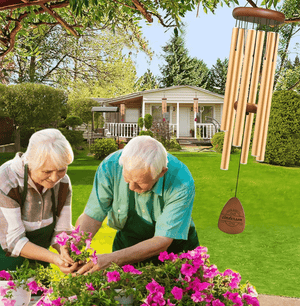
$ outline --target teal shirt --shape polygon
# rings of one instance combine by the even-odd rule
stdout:
[[[140,194],[134,192],[135,204],[138,215],[151,224],[156,221],[155,236],[162,236],[177,239],[187,240],[190,225],[194,225],[191,217],[195,192],[195,188],[194,181],[190,172],[186,166],[175,157],[168,153],[168,170],[164,176],[160,178],[150,191]],[[119,163],[119,159],[122,153],[122,149],[110,155],[102,161],[97,170],[94,179],[93,188],[84,212],[92,218],[102,222],[107,217],[109,226],[118,230],[122,230],[126,222],[129,206],[129,184],[125,182],[122,173],[123,168]]]

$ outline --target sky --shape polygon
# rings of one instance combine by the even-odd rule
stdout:
[[[219,57],[222,60],[229,57],[230,46],[232,30],[235,25],[235,20],[232,16],[233,7],[229,8],[225,5],[223,7],[219,6],[215,11],[215,15],[210,12],[206,14],[200,9],[198,18],[196,15],[196,11],[189,12],[183,20],[187,25],[186,29],[185,44],[190,56],[203,60],[210,69],[216,62]],[[162,48],[169,40],[173,32],[172,28],[168,30],[159,24],[155,18],[153,24],[149,25],[142,23],[142,30],[144,35],[149,42],[149,46],[155,54],[150,64],[149,58],[142,52],[139,52],[135,59],[138,78],[139,77],[144,74],[148,67],[155,76],[161,76],[159,66],[162,66],[165,62],[161,56],[162,52]],[[292,40],[292,51],[297,42],[300,43],[300,34]],[[295,53],[291,53],[291,58],[294,58]]]

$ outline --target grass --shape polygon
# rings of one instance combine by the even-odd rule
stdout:
[[[299,181],[300,175],[300,169],[280,167],[257,163],[250,156],[247,165],[241,165],[237,196],[243,205],[246,217],[246,227],[243,233],[236,235],[229,235],[220,231],[217,226],[219,216],[223,207],[230,198],[235,196],[236,181],[239,159],[239,154],[232,154],[228,172],[220,169],[221,155],[216,153],[197,153],[176,152],[171,153],[188,166],[194,178],[196,187],[196,195],[194,203],[193,218],[197,228],[200,244],[208,247],[211,263],[216,264],[221,272],[228,268],[238,271],[242,277],[242,282],[249,280],[257,289],[259,293],[295,297],[300,297],[300,291],[298,287],[300,270],[300,227],[299,223],[300,209],[299,203],[300,195]],[[68,173],[71,179],[73,188],[73,214],[72,219],[74,224],[78,216],[82,213],[92,188],[93,177],[100,162],[83,153],[77,156],[73,164],[69,166]],[[104,225],[95,237],[93,247],[100,253],[111,252],[111,247],[115,231]],[[0,164],[13,157],[13,154],[0,154]]]

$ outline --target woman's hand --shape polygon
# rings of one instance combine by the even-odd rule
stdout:
[[[60,246],[60,257],[63,261],[69,265],[73,265],[75,263],[73,259],[70,257],[69,252],[70,249],[65,245],[64,246]]]
[[[66,274],[72,273],[78,269],[79,264],[78,262],[74,263],[74,262],[70,264],[64,261],[61,257],[61,255],[55,254],[56,255],[53,262],[56,266],[58,266],[61,271]]]

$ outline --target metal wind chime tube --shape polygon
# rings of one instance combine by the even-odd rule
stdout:
[[[265,32],[257,30],[234,27],[232,34],[232,39],[231,43],[223,111],[221,126],[221,130],[225,132],[221,166],[221,170],[227,170],[229,165],[231,146],[241,147],[243,143],[240,163],[247,164],[254,114],[257,113],[253,143],[252,155],[257,157],[257,161],[263,161],[264,159],[268,123],[271,104],[278,45],[278,34],[271,32],[267,32],[267,40],[263,62],[261,79],[259,83],[261,69],[262,53],[264,48]],[[249,22],[270,26],[274,26],[284,22],[285,18],[284,14],[266,9],[254,8],[236,8],[233,12],[234,18],[243,22],[244,27],[247,28]],[[256,106],[257,87],[260,82],[260,91],[257,105]]]

